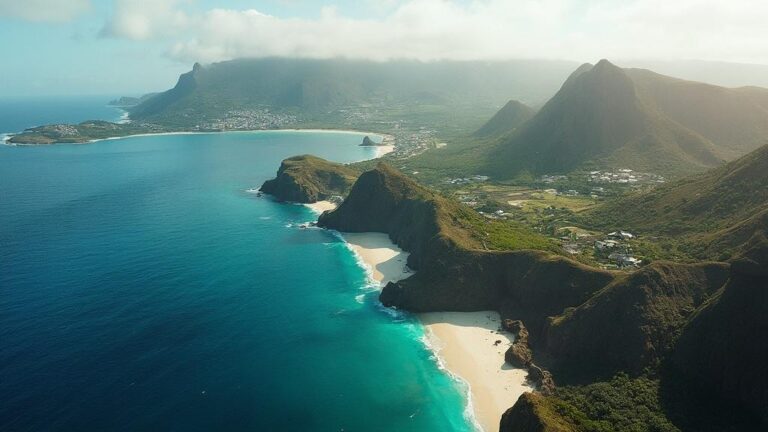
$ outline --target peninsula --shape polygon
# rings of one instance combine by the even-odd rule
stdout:
[[[477,417],[487,430],[494,421],[504,430],[581,430],[590,420],[616,430],[629,423],[657,422],[667,430],[678,430],[682,417],[699,427],[699,417],[715,425],[737,420],[742,424],[759,424],[764,398],[756,397],[767,385],[759,379],[744,381],[743,376],[758,377],[764,344],[740,335],[738,351],[757,346],[759,350],[741,359],[717,355],[721,347],[704,344],[708,337],[698,337],[712,330],[710,319],[719,319],[728,326],[727,333],[763,329],[765,313],[750,313],[750,322],[737,324],[742,310],[735,305],[748,298],[760,299],[759,288],[765,283],[768,245],[764,232],[758,231],[729,262],[704,262],[692,264],[659,261],[633,272],[604,271],[572,260],[543,237],[517,225],[495,226],[498,222],[481,217],[472,210],[418,184],[383,163],[359,176],[339,207],[320,215],[318,225],[350,233],[380,232],[407,253],[407,266],[416,272],[403,279],[388,281],[379,296],[384,305],[417,313],[445,349],[446,365],[469,382],[471,388],[483,389],[483,367],[503,355],[508,368],[526,368],[528,378],[505,390],[507,397],[529,384],[536,394],[525,394],[505,413],[494,411],[495,421],[486,418],[493,405],[486,396],[475,396]],[[695,410],[701,401],[685,390],[689,384],[688,377],[707,383],[709,400],[737,404],[735,409],[713,418]],[[615,393],[606,409],[617,414],[608,419],[591,415],[588,407],[606,392]],[[470,357],[487,361],[462,374],[462,367],[449,358]],[[462,342],[462,324],[486,330],[472,336],[473,348]],[[661,404],[661,394],[673,390],[681,402],[673,407]],[[714,370],[742,360],[745,367],[724,375]],[[704,356],[712,359],[705,369],[686,367]],[[740,391],[718,386],[721,381],[745,383]],[[768,304],[759,300],[752,307],[768,312]],[[501,244],[494,238],[515,236],[515,240]],[[540,425],[544,428],[527,429],[528,425]]]

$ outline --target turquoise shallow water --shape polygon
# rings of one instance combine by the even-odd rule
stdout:
[[[111,430],[396,431],[470,431],[460,387],[438,368],[420,340],[422,329],[407,317],[393,315],[381,309],[352,253],[334,235],[319,229],[297,229],[296,224],[315,218],[304,206],[279,204],[246,192],[273,175],[283,157],[308,152],[340,162],[371,158],[373,149],[357,147],[362,135],[334,133],[267,132],[139,137],[88,144],[45,147],[0,147],[0,394],[0,430]]]

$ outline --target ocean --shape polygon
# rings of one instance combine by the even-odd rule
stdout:
[[[347,245],[331,233],[320,229],[300,229],[297,225],[316,218],[307,207],[277,203],[248,191],[274,175],[282,158],[306,152],[343,163],[373,157],[374,149],[359,147],[361,134],[293,132],[289,131],[136,137],[79,145],[0,147],[0,430],[321,431],[472,431],[465,414],[465,389],[442,370],[422,341],[423,329],[413,318],[381,308],[376,291]]]
[[[57,123],[77,123],[87,120],[97,120],[118,121],[125,112],[117,107],[108,106],[107,102],[116,97],[104,96],[94,96],[82,97],[62,96],[60,97],[13,98],[0,98],[0,135],[20,132],[27,128],[41,125]]]

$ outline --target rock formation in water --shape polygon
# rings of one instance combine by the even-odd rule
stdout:
[[[286,159],[282,162],[275,179],[266,181],[261,187],[262,192],[273,195],[277,200],[301,203],[310,203],[329,199],[334,196],[341,196],[346,195],[357,177],[358,172],[347,166],[327,161],[323,159],[308,155],[304,155]]]

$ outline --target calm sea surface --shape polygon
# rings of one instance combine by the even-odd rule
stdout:
[[[443,431],[470,431],[464,412],[463,390],[439,369],[421,342],[422,328],[409,319],[383,310],[353,254],[331,233],[317,229],[300,229],[296,226],[315,217],[303,206],[279,204],[246,191],[273,176],[282,158],[308,152],[343,163],[372,157],[373,149],[360,147],[361,134],[265,132],[138,137],[87,144],[31,147],[0,147],[0,431],[58,430]]]
[[[108,101],[115,98],[108,96],[90,96],[86,97],[58,97],[20,98],[0,98],[0,134],[19,132],[27,128],[46,124],[59,123],[77,123],[87,120],[100,120],[115,121],[119,119],[123,113],[119,108],[108,106]]]

